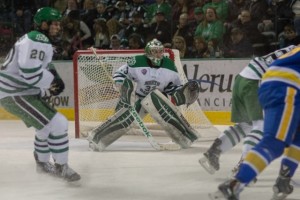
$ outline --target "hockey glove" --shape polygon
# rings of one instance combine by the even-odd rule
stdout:
[[[63,92],[65,88],[64,81],[63,83],[62,79],[58,78],[54,78],[54,80],[53,80],[49,89],[49,91],[52,96],[56,96]]]
[[[54,78],[49,89],[50,95],[55,96],[56,96],[63,92],[65,88],[64,82],[63,81],[60,77],[57,72],[54,68],[50,69],[49,68],[49,72],[51,72],[53,74]]]
[[[189,105],[188,106],[193,103],[197,100],[199,95],[200,89],[199,83],[197,81],[191,80],[192,81],[188,81],[183,87],[182,89],[186,100],[185,104]]]
[[[189,81],[181,88],[173,93],[172,98],[174,102],[177,106],[185,104],[188,106],[196,101],[198,97],[200,91],[198,82],[196,81]]]

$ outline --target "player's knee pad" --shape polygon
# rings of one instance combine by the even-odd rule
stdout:
[[[198,134],[196,130],[194,130],[188,122],[176,107],[158,90],[154,90],[149,94],[142,100],[142,105],[153,118],[158,123],[161,125],[171,138],[183,148],[188,148],[191,144],[194,141],[198,138]]]
[[[68,131],[68,121],[65,116],[60,113],[56,113],[56,114],[52,119],[49,124],[51,127],[51,135],[56,136],[62,135],[67,133]]]
[[[281,156],[283,153],[286,146],[284,142],[277,139],[273,137],[267,136],[268,137],[263,137],[263,138],[253,149],[265,155],[265,156],[268,160],[270,162],[275,159]]]
[[[46,140],[49,136],[50,133],[55,136],[60,135],[67,133],[68,129],[68,122],[65,116],[57,112],[47,125],[43,128],[39,130],[36,131],[36,135],[39,139],[44,140]]]

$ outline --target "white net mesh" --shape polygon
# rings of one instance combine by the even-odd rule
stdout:
[[[87,131],[104,122],[111,116],[114,114],[114,110],[118,101],[119,93],[114,89],[112,80],[111,79],[112,75],[118,68],[126,63],[133,61],[133,55],[144,54],[144,50],[97,50],[97,56],[91,51],[78,51],[74,56],[73,61],[74,65],[75,95],[75,110],[76,136],[78,137],[87,135]],[[214,138],[219,133],[207,118],[196,100],[196,102],[188,107],[184,105],[180,107],[181,111],[187,120],[199,133],[204,138]],[[179,54],[177,50],[166,49],[165,56],[167,56],[174,60],[183,84],[188,81],[185,75],[179,58]],[[160,134],[164,132],[152,118],[148,114],[144,119],[146,124],[154,135]],[[128,133],[136,133],[136,130],[133,130]]]

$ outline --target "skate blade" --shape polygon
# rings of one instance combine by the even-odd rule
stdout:
[[[257,181],[257,178],[254,178],[251,182],[246,185],[247,187],[251,187],[255,185]]]
[[[67,185],[67,186],[72,187],[80,187],[82,185],[81,180],[82,179],[75,181],[65,181]]]
[[[209,163],[206,157],[201,158],[199,159],[199,163],[208,173],[213,175],[216,171]]]
[[[217,191],[213,193],[209,193],[208,195],[210,199],[211,200],[217,200],[226,199],[222,192],[221,191]]]
[[[288,195],[289,194],[279,193],[279,192],[278,188],[274,186],[273,187],[273,192],[274,192],[272,197],[271,200],[284,200]]]
[[[285,198],[289,195],[285,194],[282,194],[274,193],[271,199],[272,200],[282,200],[287,199]]]

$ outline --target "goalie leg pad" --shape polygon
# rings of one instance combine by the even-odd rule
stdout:
[[[128,109],[124,108],[122,108],[116,113],[106,121],[106,122],[95,128],[90,132],[88,137],[87,139],[90,143],[90,148],[95,151],[102,151],[108,146],[119,138],[123,135],[127,133],[131,128],[132,123],[134,120],[133,116],[131,114]]]
[[[146,96],[142,101],[142,105],[147,111],[166,131],[171,138],[183,148],[189,148],[193,141],[194,141],[198,138],[197,136],[198,134],[196,130],[194,130],[181,113],[160,91],[156,89]]]

